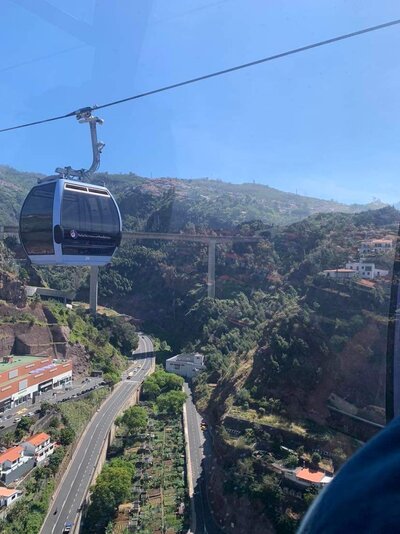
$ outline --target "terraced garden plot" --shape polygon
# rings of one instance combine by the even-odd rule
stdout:
[[[135,455],[142,470],[140,477],[135,484],[136,495],[141,490],[146,491],[140,514],[140,524],[136,532],[143,534],[155,534],[156,532],[174,534],[187,531],[188,519],[187,512],[179,516],[178,511],[180,503],[184,503],[187,511],[188,505],[185,475],[185,466],[183,428],[181,419],[175,420],[156,418],[149,407],[149,421],[153,436],[144,444],[138,447]],[[131,453],[138,445],[133,443],[129,450]],[[151,462],[144,461],[151,456]]]

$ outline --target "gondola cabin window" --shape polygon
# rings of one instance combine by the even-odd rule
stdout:
[[[53,236],[53,206],[54,202],[55,182],[38,187],[34,187],[28,196],[21,211],[21,239],[25,246],[26,252],[30,255],[50,255],[54,254]]]

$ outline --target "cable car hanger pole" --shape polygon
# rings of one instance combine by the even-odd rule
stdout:
[[[76,111],[74,113],[79,123],[88,123],[90,128],[93,160],[89,170],[82,169],[78,170],[68,166],[63,168],[59,167],[55,170],[60,176],[62,178],[69,178],[76,177],[79,181],[87,180],[98,170],[100,163],[100,156],[105,144],[102,142],[98,141],[97,134],[97,124],[102,125],[104,121],[98,117],[92,115],[93,107],[87,107]]]

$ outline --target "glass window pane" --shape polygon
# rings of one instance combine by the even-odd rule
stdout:
[[[21,214],[21,238],[26,250],[29,255],[45,255],[54,254],[53,237],[53,203],[54,199],[55,183],[43,185],[34,188],[29,194],[24,204]]]
[[[118,212],[116,207],[112,198],[65,190],[63,198],[62,214],[61,223],[64,229],[64,240],[62,249],[64,254],[79,255],[100,255],[111,256],[115,248],[120,229]]]

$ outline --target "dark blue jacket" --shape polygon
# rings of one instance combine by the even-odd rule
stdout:
[[[397,418],[362,448],[343,466],[330,484],[324,489],[308,511],[297,534],[362,534],[378,533],[393,534],[400,533],[400,419]]]

